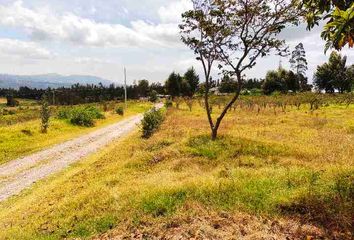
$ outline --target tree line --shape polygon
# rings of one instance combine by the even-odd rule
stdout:
[[[84,85],[76,84],[70,87],[63,87],[54,89],[50,88],[46,89],[40,89],[25,87],[21,87],[18,89],[0,89],[0,97],[6,97],[9,99],[17,98],[37,100],[41,100],[42,96],[46,94],[49,104],[54,105],[72,105],[105,101],[120,100],[124,99],[124,86],[115,86],[113,83],[109,86],[105,86],[101,84],[97,85]],[[150,91],[155,91],[160,94],[165,94],[164,86],[159,83],[155,83],[149,84],[148,80],[141,80],[131,85],[127,86],[127,95],[129,99],[138,99],[141,97],[147,97]]]
[[[314,74],[313,81],[313,85],[308,84],[308,80],[306,76],[306,72],[308,69],[305,50],[302,43],[299,43],[295,48],[290,59],[291,67],[290,71],[286,70],[280,66],[277,70],[270,71],[268,72],[262,85],[262,89],[265,94],[270,94],[276,91],[281,93],[294,92],[303,92],[310,91],[313,89],[319,92],[333,93],[337,92],[341,93],[353,91],[354,83],[354,65],[347,66],[347,57],[340,54],[335,51],[332,52],[327,63],[318,66]]]

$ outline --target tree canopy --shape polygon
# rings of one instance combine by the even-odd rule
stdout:
[[[354,46],[354,0],[300,0],[298,4],[302,10],[308,25],[308,29],[312,29],[316,25],[318,25],[320,21],[327,21],[320,36],[327,42],[325,47],[325,51],[329,49],[329,48],[333,48],[337,50],[341,50],[344,46],[348,45],[350,48]]]
[[[260,0],[252,1],[242,0],[238,1],[230,0],[193,0],[194,9],[186,12],[182,14],[183,20],[182,24],[180,25],[182,41],[193,50],[203,67],[205,80],[205,89],[204,93],[205,105],[206,110],[212,134],[212,139],[216,139],[219,127],[225,115],[239,97],[242,87],[243,72],[255,66],[256,62],[260,57],[264,57],[273,52],[277,54],[283,55],[287,53],[287,47],[284,41],[277,36],[287,25],[299,23],[299,10],[295,2],[291,2],[282,0]],[[215,122],[212,118],[209,103],[210,76],[214,65],[217,65],[220,71],[236,78],[237,86],[234,96],[226,106]]]
[[[316,87],[319,91],[323,90],[328,93],[333,93],[337,91],[341,93],[346,92],[350,92],[353,84],[352,71],[353,66],[347,68],[346,63],[347,59],[346,56],[342,57],[338,52],[333,51],[330,56],[328,63],[324,63],[323,65],[318,66],[314,78],[314,83]]]

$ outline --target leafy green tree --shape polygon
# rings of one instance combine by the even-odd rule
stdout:
[[[262,87],[264,94],[266,94],[268,95],[276,91],[283,92],[284,94],[287,90],[286,84],[284,80],[279,72],[280,71],[268,71],[268,74],[267,72],[266,77]]]
[[[190,89],[190,93],[192,97],[196,92],[197,92],[199,84],[199,77],[196,73],[194,68],[192,67],[189,69],[188,69],[186,73],[185,73],[183,78],[186,80],[189,85]]]
[[[288,71],[285,78],[285,84],[288,91],[297,92],[300,90],[300,85],[298,75],[291,71]],[[302,74],[301,75],[302,77]]]
[[[335,91],[333,82],[334,76],[331,71],[330,66],[328,63],[326,63],[322,65],[317,67],[317,71],[315,72],[314,81],[315,88],[320,91],[324,90],[327,93],[334,93]]]
[[[238,87],[237,86],[237,82],[228,75],[224,75],[224,76],[221,80],[218,87],[220,92],[223,93],[232,93],[236,92]]]
[[[300,90],[299,78],[298,77],[294,72],[285,70],[286,69],[280,68],[278,70],[274,71],[269,71],[266,76],[265,80],[262,87],[264,93],[268,95],[276,91],[283,93],[287,93],[289,91],[296,92]]]
[[[323,90],[329,93],[333,93],[337,90],[338,92],[343,93],[346,91],[349,92],[351,91],[352,79],[350,79],[350,74],[346,66],[346,62],[347,60],[346,56],[342,57],[341,55],[334,51],[330,54],[329,62],[317,67],[317,70],[315,74],[314,81],[315,85],[318,90]]]
[[[160,83],[159,82],[157,83],[151,83],[150,88],[150,92],[153,91],[155,91],[159,94],[165,94],[165,90],[164,86]]]
[[[255,79],[251,79],[245,80],[245,82],[243,84],[244,88],[248,90],[261,89],[262,87],[262,86],[264,79],[259,79],[253,78]]]
[[[298,5],[302,10],[308,25],[308,29],[312,29],[316,25],[318,25],[320,21],[327,21],[320,36],[327,42],[324,50],[328,50],[329,48],[333,48],[337,50],[341,50],[347,43],[350,48],[354,46],[354,0],[298,0]]]
[[[299,81],[300,89],[303,92],[311,91],[313,87],[312,85],[308,84],[308,78],[306,76],[299,74],[301,75],[297,75],[298,81]]]
[[[148,96],[149,88],[149,84],[148,80],[142,79],[144,80],[139,80],[138,83],[137,87],[138,89],[138,93],[140,97],[146,97]]]
[[[167,93],[173,97],[176,97],[181,95],[182,85],[182,77],[174,72],[172,73],[171,73],[166,82],[165,85]]]
[[[192,89],[189,83],[186,79],[182,78],[181,87],[181,94],[179,95],[183,96],[187,96],[191,97],[195,94],[192,91]]]
[[[185,44],[192,49],[203,66],[205,80],[204,103],[211,131],[211,138],[215,141],[221,123],[227,113],[239,97],[242,89],[243,73],[255,66],[257,60],[261,57],[265,57],[274,51],[281,55],[285,53],[287,49],[283,40],[279,39],[279,33],[287,26],[291,24],[297,24],[299,13],[297,6],[292,1],[276,0],[243,1],[225,0],[219,0],[215,1],[205,0],[193,0],[193,9],[182,14],[183,22],[180,26],[182,39]],[[238,84],[238,88],[234,95],[214,122],[212,117],[209,99],[211,73],[214,65],[218,66],[220,70],[235,78]]]

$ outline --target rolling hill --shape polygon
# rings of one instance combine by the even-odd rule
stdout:
[[[109,85],[113,83],[112,81],[98,77],[94,76],[76,75],[65,76],[57,74],[30,75],[18,75],[0,74],[0,88],[12,88],[17,89],[25,86],[33,88],[45,89],[49,87],[52,88],[65,87],[69,87],[74,84],[78,83],[83,85],[90,84],[97,84],[101,83],[104,85]]]

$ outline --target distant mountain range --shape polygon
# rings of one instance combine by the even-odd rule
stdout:
[[[20,87],[27,87],[40,89],[53,88],[65,87],[69,87],[77,83],[81,85],[92,84],[99,85],[97,84],[101,83],[106,86],[107,86],[113,83],[112,81],[98,77],[92,76],[79,75],[75,75],[65,76],[57,74],[30,75],[18,75],[0,74],[0,88],[12,88],[17,89]]]

